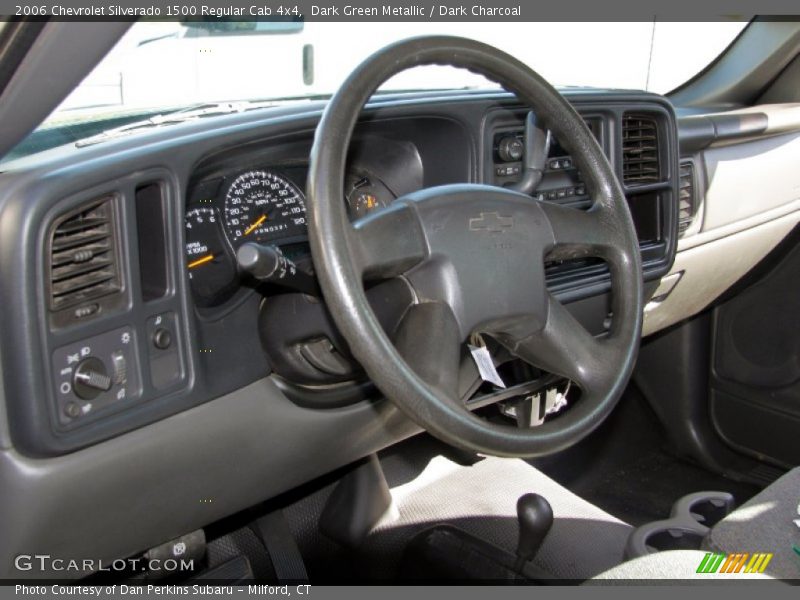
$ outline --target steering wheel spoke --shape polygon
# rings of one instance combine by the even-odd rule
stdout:
[[[400,354],[412,370],[428,385],[438,390],[447,398],[454,401],[457,396],[459,368],[461,352],[461,342],[458,324],[450,307],[445,302],[428,302],[413,305],[409,308],[398,327],[395,337],[395,344]]]
[[[416,215],[411,207],[401,202],[362,218],[353,224],[350,237],[352,251],[358,268],[365,280],[385,279],[398,276],[414,267],[425,259],[428,253],[426,241]]]
[[[546,257],[551,260],[562,260],[594,256],[604,258],[610,257],[619,243],[618,232],[613,226],[613,217],[601,204],[595,204],[590,210],[583,210],[541,201],[540,205],[549,220],[554,236],[554,246],[549,249]]]
[[[592,336],[558,300],[549,295],[548,304],[548,314],[545,326],[532,333],[527,332],[519,336],[510,333],[498,335],[497,339],[514,354],[526,362],[551,373],[568,378],[584,390],[596,388],[603,380],[611,366],[606,359],[606,341]]]

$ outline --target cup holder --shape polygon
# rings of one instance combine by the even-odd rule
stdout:
[[[723,492],[700,492],[680,498],[672,507],[670,519],[648,523],[637,528],[630,534],[626,547],[625,554],[626,560],[665,550],[700,549],[703,542],[711,527],[732,511],[735,502],[731,495]]]
[[[698,492],[680,498],[673,506],[670,517],[688,516],[702,525],[709,528],[714,526],[732,511],[736,502],[731,494],[723,492]]]
[[[705,534],[698,531],[674,528],[676,529],[658,529],[645,539],[645,544],[654,551],[694,549],[700,548]]]

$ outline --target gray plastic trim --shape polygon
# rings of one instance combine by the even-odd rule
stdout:
[[[797,168],[797,158],[800,153],[800,134],[794,133],[785,135],[775,136],[745,143],[711,148],[704,152],[705,169],[708,181],[705,197],[705,212],[703,222],[703,231],[709,231],[797,201],[800,197],[800,172]]]
[[[11,436],[9,428],[7,411],[6,406],[6,398],[2,364],[2,352],[0,352],[0,449],[12,448]]]
[[[682,276],[669,295],[662,302],[651,302],[646,305],[644,313],[643,335],[647,336],[695,315],[707,307],[726,290],[742,277],[773,249],[792,229],[800,220],[800,211],[796,210],[779,218],[719,239],[677,253],[670,275],[683,272]]]
[[[685,156],[715,145],[719,146],[727,143],[736,143],[756,139],[761,139],[767,136],[797,131],[800,127],[800,103],[785,103],[783,104],[764,104],[735,110],[698,114],[683,115],[677,120],[681,149]],[[685,109],[678,109],[678,113],[686,113]]]
[[[111,559],[129,556],[251,506],[369,454],[420,431],[386,400],[326,411],[303,409],[288,401],[270,379],[262,379],[238,391],[152,425],[71,454],[44,460],[27,458],[10,449],[0,453],[0,504],[0,578],[42,577],[42,572],[17,572],[13,567],[15,554],[47,554],[53,557]],[[58,572],[59,577],[72,576],[76,573]]]
[[[800,104],[765,105],[699,117],[684,118],[679,121],[682,147],[692,149],[711,144],[704,152],[692,157],[695,168],[695,187],[701,209],[693,225],[679,242],[674,264],[664,281],[677,274],[683,274],[669,294],[645,305],[643,334],[647,336],[699,313],[742,277],[773,249],[800,220],[800,173],[796,164],[800,146]],[[699,144],[696,125],[703,122],[711,128],[703,133],[705,142]],[[758,127],[748,128],[743,124],[759,122]]]

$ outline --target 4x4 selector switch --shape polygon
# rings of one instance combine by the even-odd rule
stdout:
[[[98,396],[101,392],[108,391],[112,385],[112,380],[108,374],[104,363],[100,359],[90,356],[81,361],[75,369],[73,380],[73,388],[76,395],[80,398],[86,400],[90,400]]]

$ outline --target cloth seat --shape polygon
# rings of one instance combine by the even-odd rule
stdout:
[[[705,540],[705,547],[711,550],[728,553],[749,552],[773,553],[764,573],[774,578],[800,580],[800,466],[788,472],[714,526]]]
[[[723,579],[736,581],[743,578],[756,579],[778,579],[797,580],[800,576],[800,466],[787,473],[715,525],[703,541],[703,550],[680,550],[660,552],[628,561],[597,575],[591,583],[626,580]],[[761,553],[772,554],[763,573],[696,573],[697,569],[708,552],[731,554],[748,554]]]

